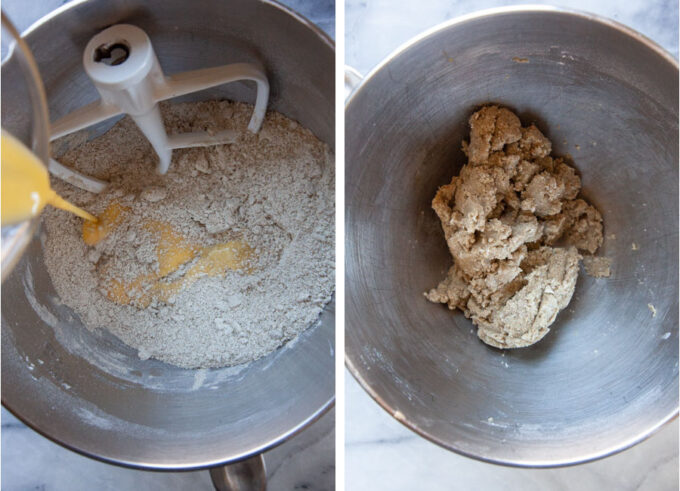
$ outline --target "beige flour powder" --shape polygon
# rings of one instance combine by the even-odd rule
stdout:
[[[559,158],[551,158],[551,142],[533,125],[524,128],[515,114],[504,108],[488,105],[470,117],[470,143],[464,142],[463,149],[468,157],[468,163],[452,181],[438,190],[432,205],[441,222],[449,250],[455,261],[446,278],[426,295],[429,300],[446,304],[452,309],[458,308],[478,326],[478,335],[485,343],[501,348],[517,348],[531,345],[545,336],[560,310],[566,307],[574,291],[582,252],[594,254],[603,242],[602,218],[597,209],[579,197],[581,182],[574,169]],[[609,260],[588,257],[586,264],[588,271],[599,276],[609,276]]]
[[[237,130],[237,141],[231,145],[175,150],[169,172],[164,177],[155,173],[156,155],[130,119],[125,118],[102,136],[66,152],[60,159],[66,164],[110,183],[103,193],[95,195],[55,180],[53,188],[67,199],[97,215],[117,218],[108,236],[92,247],[82,242],[82,220],[56,210],[47,210],[43,218],[47,234],[45,262],[61,301],[73,309],[89,329],[107,329],[138,351],[141,358],[155,358],[184,368],[217,367],[247,362],[268,354],[313,324],[332,295],[334,280],[334,159],[327,146],[298,124],[275,112],[268,113],[260,133],[255,135],[246,130],[253,106],[228,101],[161,106],[169,132]],[[215,270],[205,265],[214,257],[231,259]],[[166,250],[176,251],[170,262],[159,259]]]

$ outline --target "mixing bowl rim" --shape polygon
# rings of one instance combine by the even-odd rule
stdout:
[[[614,455],[630,448],[650,437],[667,424],[678,418],[678,409],[673,410],[658,423],[617,445],[612,445],[604,451],[593,452],[584,456],[568,460],[563,459],[557,460],[515,460],[495,458],[463,450],[440,439],[435,435],[425,431],[409,420],[402,412],[392,408],[364,379],[348,355],[344,358],[346,367],[365,392],[385,411],[398,422],[421,437],[445,449],[460,455],[487,463],[509,467],[530,468],[553,468],[574,466],[595,461]]]
[[[565,8],[548,5],[528,4],[499,7],[479,10],[468,14],[461,15],[438,24],[426,30],[402,43],[369,71],[353,89],[345,101],[345,109],[349,108],[352,101],[367,82],[393,60],[422,41],[439,32],[468,22],[478,20],[483,18],[506,14],[537,13],[550,13],[580,18],[612,28],[621,32],[640,42],[654,51],[677,70],[680,68],[678,61],[666,50],[657,43],[639,32],[617,21],[582,10]]]
[[[96,454],[65,442],[32,425],[30,421],[26,420],[2,399],[2,406],[21,422],[40,435],[57,444],[82,456],[106,463],[125,468],[148,471],[169,472],[187,472],[207,469],[218,466],[227,465],[245,460],[256,455],[261,454],[283,443],[290,438],[294,437],[319,419],[335,405],[335,397],[332,397],[312,415],[291,429],[275,438],[271,439],[266,443],[227,459],[221,458],[179,465],[173,464],[168,465],[151,463],[141,463],[136,461],[117,459]]]
[[[479,19],[498,15],[532,13],[549,13],[578,18],[597,23],[623,33],[651,49],[678,71],[678,61],[657,43],[646,36],[621,23],[589,12],[546,5],[522,5],[485,9],[459,16],[434,26],[404,42],[367,73],[355,87],[345,101],[345,109],[346,113],[361,90],[373,77],[395,59],[431,36],[445,30]],[[477,454],[457,448],[420,428],[387,403],[363,377],[349,350],[345,348],[345,366],[366,393],[385,411],[408,429],[429,441],[457,454],[488,463],[512,467],[535,468],[545,468],[566,467],[594,461],[619,453],[647,439],[665,425],[678,417],[678,405],[657,423],[620,443],[604,450],[596,451],[578,458],[553,460],[516,460],[495,458]],[[398,412],[400,417],[395,417]]]
[[[335,43],[331,37],[314,23],[301,14],[293,10],[289,7],[283,4],[278,0],[256,0],[260,3],[269,5],[286,13],[314,32],[328,47],[335,51]],[[47,22],[51,20],[55,17],[66,11],[77,7],[83,4],[91,2],[93,0],[72,0],[51,11],[34,22],[27,28],[21,32],[21,37],[24,39]]]
[[[166,465],[162,464],[123,460],[96,454],[72,445],[53,436],[24,418],[2,397],[1,404],[17,419],[37,433],[51,441],[80,455],[106,463],[128,468],[151,471],[194,471],[241,461],[274,448],[299,433],[319,419],[335,405],[335,389],[332,396],[306,418],[288,430],[260,445],[235,455],[208,460]],[[276,0],[258,0],[259,3],[265,4],[277,9],[290,16],[309,29],[323,42],[325,46],[335,52],[335,42],[326,32],[304,16]],[[21,37],[25,39],[45,24],[51,21],[62,13],[91,1],[92,0],[72,0],[45,15],[33,23],[21,33]]]

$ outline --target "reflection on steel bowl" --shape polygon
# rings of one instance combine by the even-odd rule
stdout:
[[[585,14],[544,7],[522,7],[487,11],[451,21],[420,36],[388,58],[362,81],[352,94],[346,106],[346,357],[350,371],[381,406],[417,433],[453,451],[487,461],[520,466],[556,466],[588,461],[619,451],[643,439],[678,414],[678,65],[668,54],[646,38],[616,23]],[[466,161],[459,144],[468,134],[467,119],[481,104],[496,103],[517,112],[525,125],[534,122],[554,142],[553,155],[572,155],[583,182],[582,194],[603,213],[606,235],[615,234],[616,240],[606,241],[599,253],[612,259],[613,277],[606,280],[580,275],[571,304],[558,317],[548,336],[536,345],[519,350],[498,350],[481,343],[470,320],[422,296],[444,276],[451,262],[439,221],[429,205],[438,187],[448,182]],[[656,316],[651,315],[648,304],[655,306]]]

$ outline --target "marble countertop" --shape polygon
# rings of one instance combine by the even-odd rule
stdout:
[[[182,491],[213,490],[208,471],[177,473],[148,472],[117,467],[86,458],[63,448],[31,430],[3,408],[1,414],[2,428],[1,487],[3,491]],[[335,411],[331,410],[303,432],[265,454],[269,487],[271,491],[285,491],[297,489],[324,491],[334,489],[335,477]],[[36,20],[67,2],[62,0],[4,0],[1,7],[21,32]],[[334,38],[335,7],[332,0],[282,0],[285,4],[314,22]]]
[[[346,386],[345,477],[347,490],[467,490],[471,489],[492,490],[628,490],[669,491],[678,489],[678,421],[671,422],[646,441],[626,451],[603,460],[575,467],[556,469],[516,469],[487,464],[452,453],[429,442],[407,429],[390,416],[367,395],[350,374],[346,371]],[[397,8],[391,0],[346,0],[346,63],[365,74],[396,48],[424,30],[456,16],[487,8],[517,4],[522,2],[490,0],[421,0],[417,2],[402,2]],[[628,2],[575,0],[549,2],[532,0],[533,4],[556,4],[563,7],[591,12],[614,19],[635,29],[657,42],[677,58],[678,54],[678,0],[633,0]]]

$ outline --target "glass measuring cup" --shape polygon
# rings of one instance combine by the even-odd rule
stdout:
[[[1,15],[2,31],[1,45],[2,59],[2,129],[9,132],[30,149],[47,168],[49,159],[49,123],[46,96],[39,70],[30,50],[3,11]],[[39,217],[14,225],[1,227],[2,242],[1,251],[1,274],[3,282],[18,261],[34,234],[39,224]],[[5,97],[12,97],[12,104],[5,104]]]

